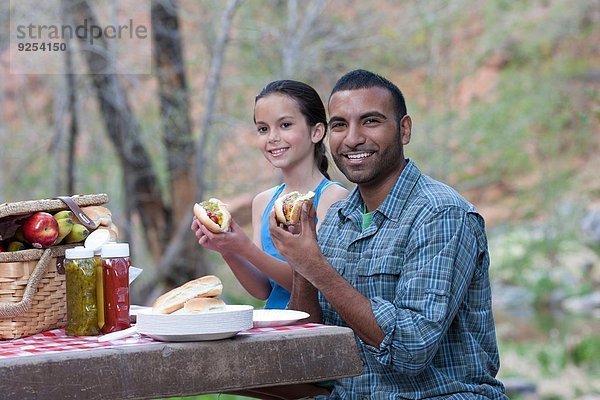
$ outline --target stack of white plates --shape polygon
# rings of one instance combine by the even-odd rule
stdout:
[[[188,341],[217,340],[231,337],[242,331],[253,327],[253,307],[248,305],[227,305],[224,309],[214,310],[198,313],[191,313],[177,312],[170,314],[154,314],[149,310],[140,311],[137,316],[137,332],[162,341]]]

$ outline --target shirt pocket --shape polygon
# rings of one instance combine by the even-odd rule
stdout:
[[[395,296],[396,290],[401,278],[402,260],[402,256],[398,254],[383,254],[378,256],[363,257],[358,264],[356,271],[355,286],[363,295],[370,298],[378,296],[392,302]]]

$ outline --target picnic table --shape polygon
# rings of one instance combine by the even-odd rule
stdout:
[[[309,323],[277,327],[248,329],[231,338],[212,341],[184,342],[161,342],[139,334],[110,342],[99,342],[97,337],[67,337],[62,329],[52,330],[24,338],[0,342],[0,391],[2,399],[145,399],[215,393],[269,386],[322,381],[361,374],[362,366],[353,332],[348,328]]]

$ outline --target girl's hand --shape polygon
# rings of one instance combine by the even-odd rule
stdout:
[[[232,253],[240,254],[251,241],[236,221],[232,219],[229,232],[220,233],[216,234],[210,231],[194,217],[191,228],[198,240],[198,243],[203,247],[223,254]]]

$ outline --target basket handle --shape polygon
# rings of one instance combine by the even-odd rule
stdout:
[[[57,196],[56,199],[63,201],[68,208],[74,213],[77,218],[86,228],[94,230],[98,227],[95,222],[91,220],[73,200],[70,196]]]
[[[45,274],[52,258],[52,252],[49,248],[45,249],[36,266],[31,274],[23,294],[22,300],[16,303],[12,302],[0,302],[0,317],[13,317],[27,312],[31,307],[33,298],[42,278]]]

